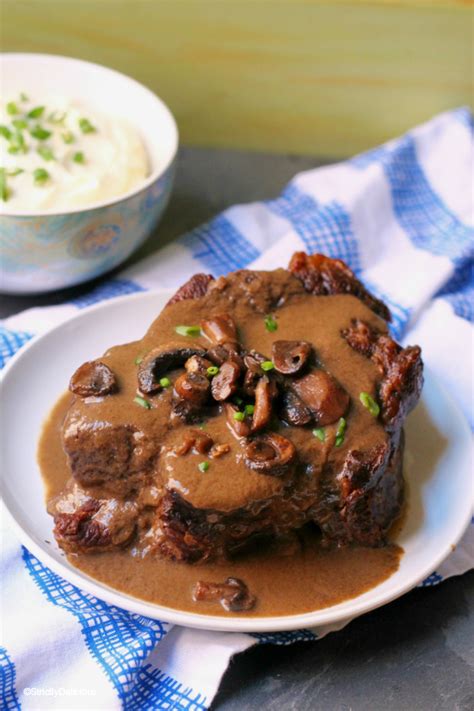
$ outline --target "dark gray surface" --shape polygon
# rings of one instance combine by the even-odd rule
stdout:
[[[474,711],[474,572],[433,587],[414,591],[393,603],[356,620],[343,630],[316,642],[300,643],[284,648],[262,645],[236,657],[223,679],[220,691],[212,707],[213,711],[243,711],[255,709],[281,711]],[[152,253],[158,248],[231,204],[276,196],[287,181],[298,171],[314,167],[317,163],[314,159],[215,151],[189,148],[181,151],[176,187],[166,215],[154,234],[131,261]],[[95,283],[41,297],[1,297],[0,317],[29,307],[60,302],[89,290]]]

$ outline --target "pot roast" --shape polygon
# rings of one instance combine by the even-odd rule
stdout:
[[[158,555],[189,563],[229,558],[263,542],[280,540],[309,524],[319,527],[322,545],[382,545],[403,504],[403,423],[420,396],[423,379],[420,347],[401,348],[388,334],[388,307],[369,293],[343,262],[320,255],[294,254],[288,269],[265,272],[242,270],[217,279],[199,273],[178,290],[141,341],[111,348],[100,359],[81,365],[71,379],[72,401],[63,425],[63,443],[72,477],[63,493],[49,502],[58,544],[69,553],[97,552],[126,547],[136,556]],[[236,584],[225,581],[232,595]]]

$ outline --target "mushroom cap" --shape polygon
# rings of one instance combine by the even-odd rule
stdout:
[[[296,460],[296,450],[294,444],[286,438],[274,432],[255,436],[246,443],[244,451],[244,461],[248,467],[261,473],[273,476],[280,476],[284,474],[288,468]]]
[[[206,351],[200,347],[196,346],[184,346],[181,344],[167,344],[153,349],[145,356],[139,365],[137,376],[139,389],[144,393],[151,394],[158,391],[161,387],[159,383],[160,378],[166,374],[169,370],[183,366],[186,361],[194,355],[202,356],[206,356]]]
[[[97,360],[84,362],[75,372],[70,379],[69,390],[75,394],[82,397],[99,396],[110,394],[116,390],[117,384],[115,376],[111,369],[104,363]]]
[[[276,370],[285,375],[293,375],[301,371],[307,363],[312,352],[312,345],[306,341],[276,340],[272,346],[272,359]]]

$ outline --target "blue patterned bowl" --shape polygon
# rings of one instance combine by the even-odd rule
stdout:
[[[37,214],[9,212],[7,203],[0,214],[0,235],[1,291],[8,293],[36,293],[56,290],[86,281],[105,273],[120,264],[142,244],[157,223],[167,204],[173,184],[178,144],[178,133],[174,118],[164,103],[145,87],[127,76],[98,65],[70,58],[48,55],[26,54],[3,54],[0,69],[6,85],[3,90],[6,95],[26,91],[38,96],[56,93],[68,96],[105,114],[118,115],[126,119],[138,129],[147,150],[150,164],[150,175],[136,188],[122,196],[81,209],[65,210],[60,213],[49,209]]]

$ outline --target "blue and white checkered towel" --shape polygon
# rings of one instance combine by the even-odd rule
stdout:
[[[393,332],[400,341],[421,343],[425,362],[451,391],[473,426],[471,357],[472,349],[474,232],[473,227],[473,125],[469,111],[462,109],[441,115],[396,140],[346,162],[302,173],[295,177],[277,200],[233,207],[116,278],[105,282],[86,296],[60,306],[30,310],[6,320],[0,328],[0,358],[4,362],[28,340],[93,303],[127,293],[159,287],[176,287],[197,271],[211,272],[217,276],[244,267],[267,269],[285,265],[294,250],[316,251],[344,259],[368,287],[387,302],[394,316]],[[5,531],[1,572],[4,622],[0,683],[1,708],[96,709],[205,709],[210,704],[231,655],[259,642],[286,644],[298,640],[313,639],[337,628],[268,635],[229,634],[183,629],[113,608],[54,575]],[[432,585],[474,567],[474,525],[471,525],[461,545],[422,585]]]

